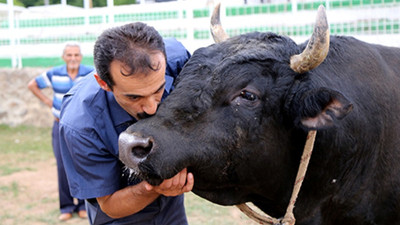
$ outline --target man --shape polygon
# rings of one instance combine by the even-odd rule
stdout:
[[[57,164],[59,195],[60,208],[61,214],[58,218],[63,221],[70,219],[73,212],[78,212],[79,217],[83,218],[87,218],[84,202],[83,200],[79,200],[77,205],[74,204],[74,200],[70,193],[68,183],[60,153],[59,132],[59,122],[61,103],[64,94],[68,92],[71,87],[82,78],[93,71],[94,68],[90,66],[81,65],[82,56],[79,43],[75,42],[67,42],[64,47],[62,58],[65,61],[65,65],[55,67],[43,73],[30,81],[28,87],[37,98],[49,107],[50,107],[54,116],[54,120],[52,132],[52,145]],[[44,88],[52,88],[54,94],[52,99],[48,98],[41,90]]]
[[[85,199],[90,223],[95,224],[152,224],[173,225],[188,224],[183,204],[183,193],[191,191],[194,181],[193,175],[184,169],[172,178],[165,181],[158,186],[152,186],[146,182],[135,179],[129,179],[123,172],[124,168],[118,157],[118,135],[133,123],[150,115],[155,114],[159,103],[173,88],[172,83],[191,54],[175,39],[163,39],[155,29],[142,23],[138,22],[109,29],[103,32],[95,43],[94,52],[94,59],[96,71],[93,76],[88,76],[65,96],[62,108],[60,126],[62,155],[68,177],[72,195],[76,197]]]

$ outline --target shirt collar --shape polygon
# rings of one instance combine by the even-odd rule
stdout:
[[[136,119],[133,117],[122,108],[117,102],[112,92],[108,91],[107,90],[106,96],[107,94],[108,107],[111,117],[112,118],[114,127],[116,127],[127,124],[128,123],[132,124],[132,123],[136,122]]]

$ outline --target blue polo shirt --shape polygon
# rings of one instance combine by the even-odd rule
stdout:
[[[72,196],[81,199],[91,199],[111,194],[129,185],[122,172],[123,166],[118,157],[118,135],[130,125],[136,122],[116,101],[112,92],[107,92],[100,88],[93,75],[89,75],[84,78],[65,95],[61,109],[60,134],[61,153],[67,175]],[[134,221],[141,221],[139,224],[170,224],[166,221],[177,221],[171,224],[187,224],[183,206],[183,195],[175,197],[169,197],[161,196],[144,210],[129,217],[131,224],[136,224]],[[166,81],[164,98],[173,90],[173,81],[191,55],[181,43],[172,38],[164,39],[167,57]],[[143,217],[147,220],[153,222],[149,223],[143,222]],[[128,219],[123,217],[120,221]]]
[[[66,65],[58,66],[51,69],[43,73],[35,78],[37,84],[40,89],[51,87],[53,88],[53,101],[52,112],[55,117],[58,118],[60,117],[60,110],[63,96],[70,90],[72,86],[76,83],[82,78],[92,72],[94,69],[93,67],[80,64],[77,76],[72,80],[68,74]]]

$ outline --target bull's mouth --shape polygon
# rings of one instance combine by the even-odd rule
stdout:
[[[140,179],[145,181],[151,185],[153,186],[157,186],[161,184],[164,180],[160,175],[153,173],[149,173],[142,169],[140,168],[143,168],[143,164],[139,164],[137,168],[135,170],[131,169],[134,171],[136,177],[140,178]]]
[[[145,181],[151,185],[154,186],[159,186],[164,180],[169,179],[176,175],[178,173],[176,172],[172,172],[175,171],[180,171],[175,169],[169,170],[164,170],[164,172],[169,171],[169,173],[166,173],[160,174],[158,169],[154,167],[153,166],[152,164],[147,162],[148,161],[144,161],[140,163],[135,167],[130,169],[135,176]]]
[[[161,184],[161,183],[165,180],[160,177],[160,176],[152,174],[141,175],[142,180],[144,180],[149,183],[149,184],[153,186],[157,186]]]
[[[217,204],[224,205],[233,205],[240,204],[246,201],[245,197],[245,193],[241,189],[234,185],[224,184],[217,184],[213,183],[211,186],[208,182],[203,182],[202,179],[194,174],[195,181],[194,186],[192,192],[199,196]],[[139,178],[147,182],[151,185],[156,186],[160,185],[164,180],[160,175],[152,173],[148,173],[141,169],[143,164],[139,164],[138,169],[130,169],[130,171],[132,178]],[[188,172],[193,173],[192,168],[188,167]]]
[[[138,167],[134,169],[130,168],[131,174],[133,176],[147,182],[151,185],[156,186],[160,185],[165,179],[169,179],[172,177],[163,177],[160,175],[155,173],[147,172],[151,166],[146,165],[141,163]],[[193,171],[191,167],[187,167],[188,171],[188,173],[193,173],[195,180],[194,187],[193,189],[198,191],[201,192],[223,192],[227,190],[235,191],[233,190],[235,187],[234,185],[230,185],[226,183],[224,184],[218,184],[212,183],[211,185],[207,182],[203,182],[201,177],[196,176],[197,174]]]
[[[156,186],[160,185],[163,181],[165,179],[163,179],[158,175],[145,173],[140,170],[138,166],[133,168],[126,166],[125,167],[125,168],[128,174],[130,182],[131,181],[136,180],[140,180],[145,181],[150,184],[154,186]]]
[[[152,174],[146,174],[141,172],[136,169],[131,169],[133,168],[126,167],[126,168],[128,171],[130,180],[134,180],[138,179],[146,181],[148,183],[153,186],[157,186],[161,184],[164,180],[160,176]]]

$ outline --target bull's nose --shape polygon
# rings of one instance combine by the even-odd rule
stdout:
[[[120,134],[119,139],[119,157],[122,162],[128,167],[132,169],[137,169],[139,163],[145,159],[151,151],[153,146],[153,143],[149,137],[143,137],[136,133],[129,133],[125,131]]]

